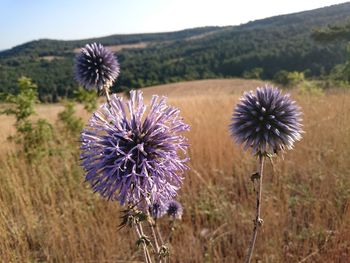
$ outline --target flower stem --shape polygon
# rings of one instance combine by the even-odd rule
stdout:
[[[147,245],[145,246],[146,248],[146,253],[148,257],[150,263],[152,263],[152,259],[150,255],[149,251],[147,247]],[[142,235],[142,236],[146,236],[145,235],[143,231],[142,225],[143,224],[139,223],[139,228]],[[151,245],[153,244],[151,243],[150,243]]]
[[[103,92],[105,93],[108,105],[111,106],[110,99],[109,91],[109,87],[105,86],[103,88]]]
[[[150,225],[152,233],[153,238],[155,243],[156,251],[156,256],[158,260],[159,263],[161,263],[162,262],[160,254],[160,249],[157,236],[155,230],[155,226],[154,224],[150,222]],[[162,243],[161,245],[163,245]]]
[[[161,233],[157,224],[156,223],[155,227],[160,240],[161,244],[164,245],[164,243]]]
[[[170,231],[166,239],[166,242],[170,242],[171,241],[174,230],[175,221],[173,220],[172,220],[169,225],[170,227]]]
[[[261,154],[259,154],[259,166],[258,177],[254,179],[252,176],[252,180],[256,180],[255,179],[259,181],[259,186],[257,191],[256,189],[256,216],[254,220],[254,225],[252,238],[248,249],[248,252],[245,263],[250,263],[252,258],[254,248],[257,236],[258,228],[263,225],[263,221],[260,217],[261,211],[261,207],[262,187],[263,172],[264,160],[264,156]]]
[[[145,261],[147,263],[152,263],[152,259],[151,258],[146,244],[144,243],[142,244],[143,248],[144,255]],[[144,236],[142,228],[141,223],[137,223],[135,229],[137,234],[140,239]]]

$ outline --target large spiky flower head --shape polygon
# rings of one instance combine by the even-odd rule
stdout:
[[[81,153],[82,165],[86,172],[86,179],[90,184],[94,191],[98,192],[105,198],[118,201],[122,204],[129,204],[136,205],[145,211],[155,202],[159,201],[166,202],[174,197],[181,184],[184,172],[187,168],[186,161],[187,140],[181,133],[189,130],[189,126],[184,123],[177,108],[167,106],[165,97],[152,96],[148,111],[143,101],[143,97],[141,91],[130,91],[130,101],[124,102],[122,98],[112,95],[109,104],[105,103],[93,114],[86,128],[81,132]]]
[[[75,59],[75,78],[80,84],[88,89],[96,88],[100,91],[104,89],[104,90],[108,91],[108,90],[116,79],[118,77],[120,68],[116,58],[111,51],[100,44],[93,43],[85,45],[77,55]]]
[[[251,91],[244,94],[234,111],[232,119],[233,122],[230,127],[232,134],[235,138],[237,143],[246,145],[244,147],[245,150],[251,147],[254,154],[273,154],[286,149],[292,149],[294,142],[300,140],[302,131],[301,118],[301,114],[300,109],[291,98],[289,94],[283,95],[281,91],[277,88],[269,86],[258,87],[255,92]]]

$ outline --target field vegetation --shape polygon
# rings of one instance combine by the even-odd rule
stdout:
[[[104,201],[83,182],[83,172],[79,164],[79,133],[69,126],[70,117],[80,117],[85,124],[89,115],[81,105],[71,108],[58,104],[42,105],[36,107],[37,115],[30,117],[33,122],[40,118],[48,120],[53,127],[54,137],[46,154],[30,162],[26,155],[21,152],[22,146],[6,139],[10,135],[15,135],[15,117],[0,115],[0,186],[0,257],[3,262],[141,262],[142,252],[135,247],[135,237],[129,228],[118,229],[121,207],[116,203]],[[297,143],[295,149],[266,164],[262,213],[264,224],[259,233],[253,262],[348,262],[350,253],[350,89],[337,89],[319,90],[309,83],[288,91],[302,108],[305,134],[303,140]],[[256,163],[255,158],[235,144],[229,134],[228,127],[233,109],[243,91],[253,89],[265,83],[261,81],[233,79],[186,82],[148,88],[143,91],[147,100],[153,94],[167,95],[170,104],[180,107],[182,116],[191,127],[188,137],[190,142],[190,167],[180,194],[180,200],[184,207],[184,215],[182,221],[178,223],[172,239],[171,262],[242,262],[250,239],[254,214],[255,197],[250,176]],[[58,114],[65,109],[67,114]]]

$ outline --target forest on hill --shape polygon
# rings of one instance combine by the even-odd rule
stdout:
[[[317,77],[328,74],[337,65],[345,62],[347,58],[346,51],[347,40],[342,40],[326,43],[317,42],[311,37],[313,30],[333,24],[339,24],[347,22],[350,18],[350,3],[342,4],[303,12],[264,19],[237,26],[196,28],[175,32],[147,34],[115,35],[106,37],[72,41],[64,41],[43,39],[26,43],[0,53],[0,92],[7,93],[17,93],[16,80],[21,76],[30,77],[38,86],[39,97],[43,101],[56,101],[63,97],[71,97],[79,85],[74,81],[72,69],[76,49],[88,43],[98,42],[118,50],[116,54],[121,65],[121,74],[113,89],[118,91],[186,80],[251,76],[266,79],[271,79],[282,70],[303,72],[308,77]],[[138,44],[143,44],[138,48],[133,47]]]

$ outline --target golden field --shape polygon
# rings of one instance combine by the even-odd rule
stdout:
[[[263,188],[262,215],[264,223],[258,234],[253,262],[349,262],[350,250],[350,91],[331,90],[322,95],[300,95],[297,90],[292,90],[292,96],[303,109],[304,139],[297,143],[294,150],[287,152],[281,157],[273,159],[273,165],[267,162]],[[44,158],[39,164],[30,164],[10,153],[16,147],[6,140],[7,136],[14,133],[13,118],[0,115],[0,186],[0,262],[142,262],[142,253],[135,248],[135,236],[131,229],[125,228],[118,230],[121,207],[116,203],[104,201],[83,183],[84,179],[76,149],[80,146],[77,139],[60,141],[63,150]],[[249,175],[256,170],[256,159],[234,142],[229,133],[228,127],[233,109],[243,91],[265,84],[260,81],[232,79],[187,82],[148,88],[144,90],[145,98],[158,94],[168,96],[168,103],[179,107],[186,122],[191,125],[191,131],[186,135],[189,139],[190,170],[186,174],[183,187],[179,194],[179,199],[184,207],[184,218],[177,226],[171,244],[171,262],[243,262],[251,235],[255,208],[255,196]],[[64,108],[60,105],[38,105],[38,116],[49,119],[53,123],[57,123],[57,114]],[[86,120],[89,115],[78,105],[78,114]]]

